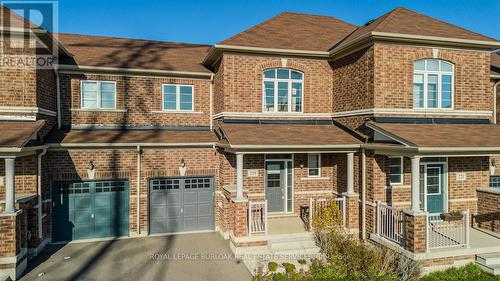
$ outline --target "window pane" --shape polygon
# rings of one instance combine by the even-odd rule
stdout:
[[[442,90],[441,96],[442,94],[442,108],[451,108],[452,106],[452,90],[451,75],[442,75],[441,92]]]
[[[427,60],[427,70],[432,71],[438,71],[439,69],[439,61],[437,60]]]
[[[444,61],[441,61],[441,71],[445,71],[450,72],[452,71],[452,64],[449,63]]]
[[[414,108],[423,108],[424,106],[424,90],[423,75],[421,74],[415,74],[414,77],[413,91],[414,99]]]
[[[264,110],[267,111],[274,111],[274,82],[269,81],[265,81],[267,82],[264,82],[265,92],[265,99]]]
[[[308,172],[309,176],[319,176],[319,167],[320,169],[319,162],[319,154],[308,154]]]
[[[115,83],[105,82],[101,82],[100,86],[101,92],[101,108],[114,108],[115,106]]]
[[[414,65],[414,70],[425,70],[425,61],[423,60],[419,60],[415,62]]]
[[[292,91],[291,110],[293,112],[301,112],[302,108],[302,83],[292,83]]]
[[[278,111],[280,112],[284,112],[288,111],[288,83],[286,82],[278,82]]]
[[[429,75],[428,74],[427,93],[427,107],[430,108],[437,108],[438,106],[438,91],[437,93],[438,87],[438,76],[433,74]]]
[[[176,86],[172,85],[165,85],[164,88],[164,109],[171,110],[175,110],[178,108],[177,107]]]
[[[188,86],[180,86],[180,90],[179,88],[180,94],[180,110],[192,110],[192,87]]]
[[[97,83],[95,82],[82,82],[82,107],[85,108],[97,108]]]
[[[402,158],[396,157],[394,158],[390,158],[389,167],[389,179],[390,183],[401,183],[402,181]]]
[[[302,77],[302,73],[295,71],[291,71],[291,79],[300,79],[301,81]]]
[[[271,69],[273,70],[268,70],[264,71],[264,77],[267,78],[275,78],[276,76],[275,69]]]
[[[291,72],[287,69],[278,69],[277,72],[277,78],[282,79],[289,79],[289,72]]]

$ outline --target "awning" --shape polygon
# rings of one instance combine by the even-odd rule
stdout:
[[[332,124],[255,124],[229,123],[222,123],[221,128],[223,136],[227,144],[219,144],[230,150],[239,151],[287,151],[291,152],[300,150],[307,151],[315,150],[320,151],[325,151],[346,150],[353,151],[359,148],[362,142],[344,130]]]
[[[131,129],[121,130],[99,129],[82,129],[80,130],[58,130],[51,133],[46,140],[47,144],[51,147],[85,147],[108,146],[202,146],[214,146],[218,139],[212,131],[190,130],[135,130]]]
[[[378,147],[390,150],[404,150],[409,152],[422,153],[446,154],[465,153],[500,154],[500,126],[492,124],[425,124],[403,123],[379,123],[370,121],[365,124],[376,132],[375,143],[365,146],[374,148]],[[392,140],[392,144],[384,144],[384,140]],[[377,138],[377,134],[382,137]]]
[[[39,120],[34,122],[20,122],[4,121],[0,122],[0,150],[20,150],[31,142],[33,136],[44,126],[45,122],[44,120]]]

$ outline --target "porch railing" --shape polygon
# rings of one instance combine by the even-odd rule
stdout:
[[[436,213],[428,214],[427,219],[427,245],[428,249],[432,249],[452,247],[469,247],[469,211],[468,209],[462,212],[462,218],[457,220],[443,220],[440,213]]]
[[[340,226],[346,226],[346,202],[345,197],[339,197],[337,198],[310,198],[309,202],[308,211],[303,214],[308,215],[303,217],[303,219],[310,230],[312,229],[314,221],[316,217],[321,217],[326,208],[328,208],[334,204],[338,207],[340,212],[341,216]]]
[[[403,246],[405,241],[405,219],[402,209],[395,208],[381,203],[377,202],[376,210],[377,228],[377,235]]]
[[[261,233],[267,234],[268,227],[267,226],[267,200],[260,202],[256,202],[248,201],[248,229],[249,235]]]

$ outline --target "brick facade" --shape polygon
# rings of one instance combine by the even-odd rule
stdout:
[[[477,191],[478,203],[478,210],[477,214],[474,219],[474,222],[481,228],[486,229],[493,232],[500,233],[500,193],[495,189],[483,189]]]

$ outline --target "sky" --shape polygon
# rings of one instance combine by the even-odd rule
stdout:
[[[214,44],[284,11],[299,12],[332,16],[357,25],[361,25],[397,7],[402,6],[500,40],[500,26],[499,22],[500,0],[407,0],[403,1],[389,0],[360,0],[356,1],[316,0],[182,0],[175,1],[138,0],[59,0],[59,32],[100,35],[207,44]]]

